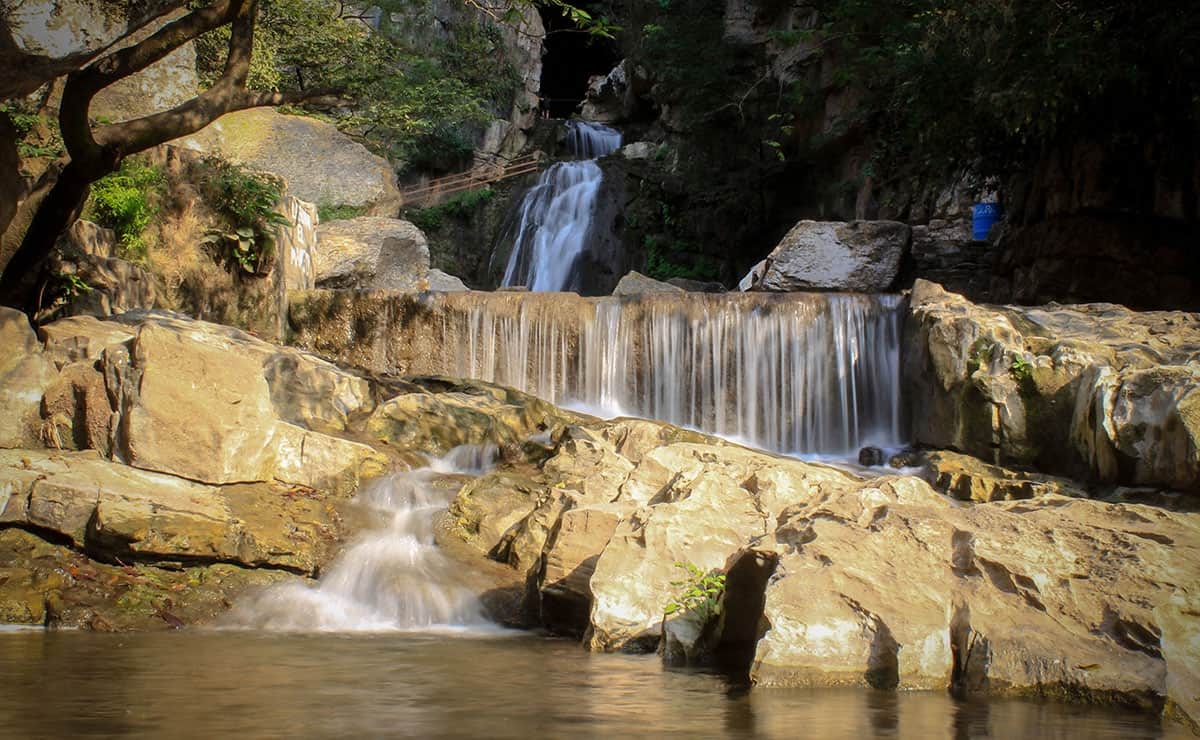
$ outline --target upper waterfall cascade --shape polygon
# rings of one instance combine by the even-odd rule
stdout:
[[[603,176],[602,171],[594,160],[613,152],[621,145],[621,133],[602,125],[583,121],[569,121],[567,141],[571,153],[583,159],[556,163],[542,174],[537,184],[526,193],[519,207],[517,232],[501,284],[505,286],[523,285],[534,291],[554,291],[577,290],[579,278],[577,263],[585,248],[592,229],[596,198]]]

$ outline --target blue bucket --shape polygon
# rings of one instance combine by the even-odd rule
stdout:
[[[973,208],[973,239],[977,241],[983,241],[987,239],[992,227],[1002,216],[1002,206],[997,203],[976,203]]]

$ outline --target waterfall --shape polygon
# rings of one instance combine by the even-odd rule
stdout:
[[[594,160],[615,151],[622,143],[619,132],[598,124],[581,121],[569,121],[567,141],[570,151],[583,160],[556,163],[545,171],[523,199],[519,207],[517,232],[501,285],[506,286],[524,285],[533,291],[554,291],[577,290],[579,277],[576,265],[586,246],[603,172]]]
[[[439,550],[434,541],[435,520],[447,507],[458,487],[435,486],[438,476],[454,472],[479,473],[497,457],[495,447],[462,446],[426,468],[386,476],[366,484],[352,503],[363,515],[376,521],[341,554],[315,585],[291,583],[273,587],[241,603],[227,618],[227,626],[260,628],[284,631],[411,631],[480,629],[491,627],[474,592],[459,580],[461,569]]]
[[[657,419],[736,439],[753,446],[781,452],[822,455],[852,455],[864,445],[899,446],[904,442],[899,385],[900,297],[892,295],[830,294],[714,294],[644,295],[637,298],[584,298],[570,294],[465,293],[429,297],[421,306],[395,310],[406,318],[390,322],[388,355],[404,363],[390,371],[411,374],[431,373],[476,378],[515,387],[555,403],[606,416],[629,415]]]

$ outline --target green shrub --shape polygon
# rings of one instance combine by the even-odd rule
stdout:
[[[489,187],[478,190],[465,192],[455,196],[443,203],[426,208],[409,210],[405,212],[405,216],[422,230],[427,232],[440,230],[444,226],[446,218],[451,217],[463,218],[471,214],[481,205],[487,202],[495,195],[495,191]]]
[[[289,221],[275,210],[283,195],[283,182],[277,177],[267,173],[257,172],[211,155],[201,162],[201,191],[207,203],[226,220],[227,228],[210,229],[203,242],[217,246],[221,256],[248,273],[255,274],[264,273],[274,251],[273,226],[288,225]]]
[[[118,256],[134,261],[144,261],[147,249],[144,232],[160,208],[160,201],[165,190],[166,180],[161,168],[148,165],[136,158],[126,158],[117,171],[105,176],[92,185],[90,198],[84,212],[88,218],[115,232],[118,240]]]
[[[675,566],[686,571],[687,576],[684,580],[672,581],[671,585],[680,589],[677,595],[665,606],[664,615],[670,615],[680,611],[695,616],[699,622],[705,623],[718,614],[726,583],[726,575],[715,570],[705,571],[691,563],[676,562]]]

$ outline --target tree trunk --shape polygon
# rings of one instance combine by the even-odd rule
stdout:
[[[94,163],[89,167],[80,162],[72,161],[66,165],[53,186],[39,206],[20,245],[11,257],[0,278],[0,303],[22,310],[32,318],[39,308],[38,303],[39,289],[47,277],[44,272],[47,259],[57,239],[77,217],[87,197],[90,183],[114,170],[117,163],[113,161]]]

